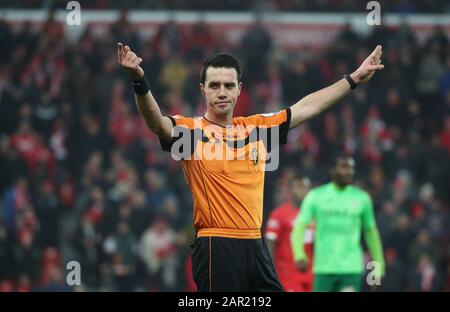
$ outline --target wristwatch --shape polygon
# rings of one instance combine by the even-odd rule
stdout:
[[[351,90],[352,89],[354,89],[358,86],[357,85],[354,80],[353,80],[349,74],[346,74],[342,77],[345,78],[347,80],[350,85]]]

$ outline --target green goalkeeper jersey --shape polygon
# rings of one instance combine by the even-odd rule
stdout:
[[[297,217],[295,223],[309,224],[314,220],[315,224],[314,259],[314,273],[319,274],[350,274],[361,273],[363,270],[363,252],[361,244],[361,237],[362,229],[370,228],[375,226],[375,222],[372,202],[368,193],[355,186],[349,185],[340,190],[334,183],[328,183],[312,190],[308,193],[301,205],[301,212]]]

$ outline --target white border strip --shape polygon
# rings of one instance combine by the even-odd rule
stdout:
[[[154,22],[159,23],[171,20],[182,23],[194,23],[200,21],[204,21],[208,23],[240,23],[247,24],[256,21],[256,14],[249,12],[222,12],[222,13],[207,11],[203,12],[189,11],[160,11],[138,10],[129,10],[129,20],[136,23],[147,22]],[[293,24],[343,24],[348,22],[365,21],[366,17],[365,13],[275,13],[261,14],[262,18],[265,22]],[[404,20],[410,24],[415,25],[437,25],[450,26],[450,14],[416,14],[412,15],[384,14],[383,21],[389,25],[398,25]],[[2,10],[0,13],[0,18],[10,22],[31,21],[39,22],[44,21],[48,15],[48,10]],[[82,10],[82,22],[114,22],[119,17],[120,11],[116,10]],[[59,10],[55,12],[55,19],[59,21],[65,21],[68,10]]]

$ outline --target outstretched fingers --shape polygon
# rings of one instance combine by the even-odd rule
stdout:
[[[124,52],[123,61],[122,65],[126,66],[130,66],[134,60],[133,53],[134,55],[134,53],[130,51],[126,52],[124,48]]]
[[[376,47],[371,54],[370,57],[375,58],[381,56],[382,51],[382,47],[381,45],[377,45]]]
[[[377,46],[374,50],[369,57],[372,65],[376,65],[381,63],[382,47],[381,45],[377,45]]]
[[[132,63],[134,62],[136,57],[137,57],[134,52],[133,53],[128,45],[123,46],[123,44],[119,42],[117,45],[118,61],[121,64],[128,63]]]
[[[123,46],[122,43],[119,42],[117,45],[117,55],[118,63],[121,64],[122,64],[122,60],[124,52],[123,50]]]
[[[142,61],[142,58],[138,57],[133,61],[132,66],[135,67],[139,66]]]
[[[380,64],[376,65],[369,65],[367,68],[369,72],[372,72],[384,69],[384,65],[383,64]]]
[[[126,66],[136,67],[138,65],[142,62],[142,58],[138,57],[135,53],[131,51],[130,47],[127,45],[124,46],[121,42],[117,42],[117,57],[119,64]]]

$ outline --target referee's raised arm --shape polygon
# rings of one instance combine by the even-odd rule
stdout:
[[[150,91],[148,83],[145,77],[144,71],[140,65],[143,60],[132,51],[128,45],[123,46],[121,42],[117,44],[118,63],[130,73],[133,87],[134,87],[135,99],[138,110],[141,115],[145,120],[148,127],[161,139],[168,142],[171,138],[171,132],[173,127],[172,123],[168,117],[163,116],[157,103]]]
[[[382,46],[378,45],[368,57],[363,62],[357,70],[350,74],[344,75],[344,78],[327,87],[312,93],[306,96],[296,103],[291,106],[291,117],[290,128],[295,127],[304,122],[318,115],[333,105],[351,90],[357,87],[357,85],[365,83],[371,79],[375,72],[382,70],[384,66],[381,62]]]

